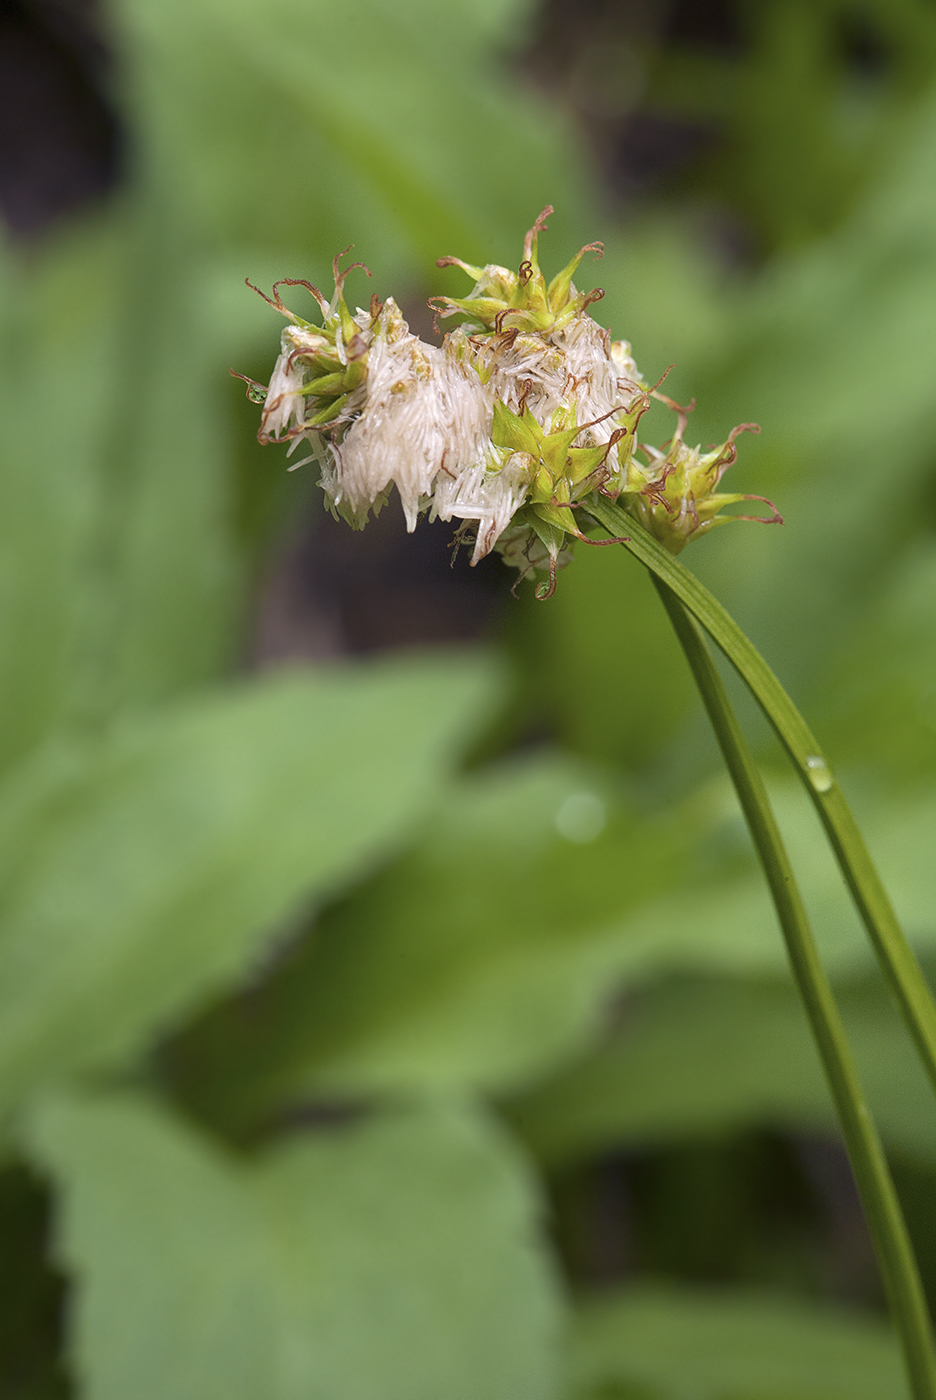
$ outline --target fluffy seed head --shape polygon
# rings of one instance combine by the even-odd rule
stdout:
[[[296,466],[317,460],[328,506],[359,529],[396,488],[409,531],[423,512],[473,531],[473,565],[495,548],[525,575],[545,571],[550,577],[537,596],[551,594],[557,569],[569,560],[573,540],[588,541],[588,502],[595,491],[616,498],[674,552],[724,520],[780,518],[721,515],[724,506],[756,497],[718,492],[720,477],[736,456],[735,437],[751,425],[743,425],[707,454],[684,444],[687,412],[645,384],[626,341],[614,341],[587,311],[603,292],[578,293],[571,279],[587,252],[602,252],[601,244],[588,244],[547,284],[538,264],[538,240],[553,209],[545,209],[528,233],[517,273],[490,263],[480,268],[449,256],[438,265],[460,267],[473,281],[465,298],[435,297],[430,303],[439,319],[464,318],[435,346],[413,335],[392,298],[351,313],[344,298],[345,272],[334,262],[335,290],[330,302],[311,284],[302,282],[322,310],[322,325],[305,322],[282,303],[277,286],[268,302],[289,320],[268,387],[251,385],[250,396],[264,399],[259,441],[304,444],[309,452]],[[652,396],[664,399],[678,414],[678,429],[663,449],[638,444],[638,428]]]

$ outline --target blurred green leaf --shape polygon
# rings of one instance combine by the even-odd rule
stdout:
[[[509,1116],[538,1155],[551,1166],[624,1147],[677,1143],[759,1126],[837,1133],[836,1118],[805,1017],[792,984],[744,979],[679,979],[645,989],[623,1011],[621,1027],[607,1043],[509,1106]],[[845,986],[839,999],[870,1103],[887,1145],[911,1160],[936,1161],[936,1124],[931,1091],[898,1018],[883,989],[875,981]]]
[[[2,470],[4,499],[11,503],[4,522],[0,675],[8,699],[0,729],[0,758],[10,762],[56,728],[72,728],[122,707],[150,703],[214,677],[231,657],[243,586],[236,567],[231,491],[225,465],[222,381],[191,259],[169,217],[151,227],[139,208],[102,227],[98,222],[53,241],[28,263],[9,252],[0,273],[8,289],[3,316],[4,363],[1,410],[8,425]]]
[[[737,333],[723,359],[695,371],[693,388],[700,400],[699,436],[714,438],[734,421],[757,420],[762,436],[748,441],[732,474],[735,489],[755,490],[777,499],[788,528],[768,532],[752,527],[717,535],[692,561],[756,640],[768,637],[767,655],[786,683],[822,670],[845,622],[872,601],[903,542],[926,529],[933,516],[926,496],[936,421],[928,367],[936,353],[936,331],[928,310],[936,293],[936,195],[928,174],[936,157],[936,98],[931,90],[904,115],[887,164],[839,231],[800,254],[774,263],[736,301]]]
[[[694,847],[658,886],[656,895],[628,911],[620,935],[633,948],[656,949],[655,966],[769,973],[786,969],[786,954],[767,889],[727,777],[716,777],[700,785],[684,802],[680,818],[686,838]],[[869,787],[858,775],[840,775],[862,823],[869,847],[909,939],[922,954],[936,947],[936,875],[929,854],[936,822],[936,802],[928,785],[898,794],[882,793],[878,784]],[[875,966],[872,950],[809,802],[792,779],[769,780],[770,795],[801,886],[824,961],[837,976],[857,976]]]
[[[237,1160],[146,1100],[126,1096],[54,1100],[41,1106],[29,1133],[35,1155],[62,1191],[58,1254],[75,1279],[73,1362],[84,1400],[161,1400],[170,1395],[195,1400],[304,1400],[311,1395],[329,1400],[547,1400],[557,1391],[559,1301],[551,1267],[534,1233],[537,1205],[531,1180],[508,1142],[486,1120],[466,1111],[428,1108],[286,1142],[254,1160]]]
[[[936,202],[929,173],[936,158],[936,102],[930,84],[900,111],[887,153],[842,223],[828,234],[749,273],[725,274],[704,250],[713,240],[701,218],[678,234],[668,211],[638,215],[634,231],[609,241],[601,278],[609,293],[596,314],[618,335],[632,339],[637,362],[652,381],[675,359],[678,364],[666,387],[681,403],[697,399],[686,441],[719,442],[733,424],[756,420],[761,436],[745,438],[726,484],[773,498],[786,521],[784,529],[749,525],[713,533],[684,557],[742,624],[811,718],[809,692],[833,687],[842,640],[857,635],[908,546],[932,525],[931,448],[936,429],[930,370],[936,345],[931,307],[936,296]],[[528,688],[534,712],[583,753],[592,755],[600,738],[603,686],[610,685],[634,724],[630,751],[611,722],[608,747],[627,764],[643,769],[675,735],[681,715],[681,679],[634,581],[604,556],[579,558],[548,607],[529,614],[540,688]],[[671,434],[674,420],[658,408],[646,424],[651,441]],[[515,628],[521,670],[528,667],[533,648],[523,627]],[[647,693],[659,673],[661,704],[655,713]]]
[[[5,1109],[41,1081],[125,1054],[208,994],[243,977],[276,932],[314,897],[320,900],[386,854],[427,802],[490,703],[493,673],[481,660],[448,656],[273,677],[139,721],[81,749],[53,750],[9,784],[0,802],[0,855],[5,873],[0,925],[0,1094]]]
[[[606,772],[548,754],[478,772],[449,790],[430,828],[403,858],[324,913],[315,929],[251,996],[249,1016],[237,1001],[219,1005],[176,1046],[185,1094],[205,1113],[239,1129],[281,1101],[304,1096],[331,1098],[420,1087],[512,1089],[579,1051],[599,1034],[607,1006],[620,991],[672,970],[783,977],[787,953],[728,780],[709,783],[664,816],[636,808]],[[861,974],[874,960],[811,810],[794,784],[775,784],[772,790],[829,964],[841,975]],[[922,948],[934,943],[927,840],[934,819],[929,795],[882,804],[871,840],[908,927]],[[586,824],[578,833],[574,813],[582,807]]]
[[[450,790],[418,846],[324,915],[313,938],[276,970],[266,988],[252,998],[249,1018],[234,1004],[209,1017],[182,1048],[186,1086],[202,1079],[198,1102],[203,1111],[250,1115],[273,1099],[473,1086],[512,1085],[560,1058],[592,1034],[620,973],[657,965],[656,949],[629,940],[621,914],[648,896],[678,855],[684,840],[672,821],[635,818],[599,771],[547,755],[480,772]]]
[[[213,243],[305,249],[313,265],[284,270],[285,275],[324,275],[332,255],[353,241],[379,277],[398,275],[414,252],[426,263],[408,275],[421,285],[437,257],[450,252],[487,261],[508,253],[515,262],[523,233],[547,201],[560,207],[559,222],[574,239],[572,210],[591,203],[580,172],[584,159],[562,114],[509,71],[509,52],[523,31],[529,5],[523,0],[456,1],[447,5],[359,0],[351,29],[343,9],[324,0],[277,0],[260,8],[243,0],[199,0],[195,3],[123,0],[118,11],[137,76],[139,117],[204,235]]]
[[[579,548],[574,566],[565,573],[548,609],[528,595],[508,621],[508,635],[518,656],[515,713],[518,725],[544,725],[564,746],[595,761],[617,761],[636,770],[650,765],[678,731],[693,701],[692,679],[647,576],[622,550]]]
[[[9,250],[0,250],[0,404],[4,444],[0,459],[0,488],[4,503],[0,525],[0,755],[3,768],[36,744],[51,730],[74,720],[86,697],[95,582],[87,566],[95,513],[99,507],[97,452],[112,407],[107,386],[113,363],[114,313],[106,298],[107,279],[119,242],[118,229],[96,223],[73,233],[32,261],[29,272]]]
[[[850,763],[877,783],[882,779],[919,792],[930,789],[936,768],[936,589],[936,549],[929,540],[900,558],[889,579],[862,617],[840,639],[814,706],[831,740],[834,760]],[[918,868],[924,874],[928,862],[922,861]]]
[[[847,214],[869,173],[885,167],[906,110],[931,80],[936,49],[936,26],[931,7],[919,0],[828,0],[820,5],[788,0],[748,0],[736,7],[734,42],[723,47],[675,44],[653,64],[653,104],[707,122],[720,137],[690,183],[721,199],[743,215],[760,252],[800,245],[833,227]]]
[[[573,1337],[575,1400],[703,1400],[895,1400],[907,1394],[899,1353],[888,1328],[876,1316],[794,1299],[715,1290],[639,1288],[584,1305]]]
[[[346,18],[331,5],[279,0],[274,11],[243,4],[128,2],[121,7],[125,66],[119,95],[138,121],[131,192],[108,216],[53,241],[36,256],[4,255],[3,382],[5,516],[0,677],[8,680],[0,759],[24,752],[52,727],[165,697],[215,677],[234,655],[249,555],[241,535],[225,403],[231,359],[266,342],[272,360],[279,322],[243,285],[243,278],[303,273],[326,279],[333,255],[355,239],[379,275],[396,274],[421,287],[442,252],[490,253],[498,239],[512,262],[519,256],[522,234],[548,196],[559,201],[559,252],[574,239],[574,211],[588,204],[562,117],[508,77],[506,50],[522,31],[526,10],[514,1],[416,10],[373,1],[355,14],[354,79],[320,56],[348,46]]]
[[[110,422],[99,446],[99,503],[91,543],[101,702],[105,709],[154,703],[217,676],[233,658],[245,579],[236,539],[227,431],[222,412],[225,383],[199,277],[200,268],[170,210],[156,214],[141,206],[126,249],[125,303],[116,329],[120,355],[111,372]]]

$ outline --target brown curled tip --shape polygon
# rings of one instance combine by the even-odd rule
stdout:
[[[533,227],[527,232],[524,243],[524,261],[532,261],[532,245],[540,232],[547,231],[546,219],[554,213],[554,206],[547,205],[542,210],[535,221]]]
[[[235,371],[231,368],[229,372],[231,376],[242,380],[247,386],[246,397],[253,402],[261,402],[261,400],[252,397],[252,393],[262,393],[265,397],[268,391],[267,386],[245,375]]]
[[[265,411],[257,435],[257,440],[261,445],[280,444],[290,442],[295,438],[303,436],[308,429],[305,424],[296,425],[278,436],[273,436],[265,432],[263,424],[266,420],[269,412],[273,412],[282,401],[284,395],[280,395],[268,406],[268,412]],[[329,428],[330,424],[324,424],[318,431]]]
[[[757,500],[762,501],[770,507],[773,513],[770,517],[762,517],[751,515],[737,515],[730,517],[733,519],[750,521],[758,523],[783,525],[784,521],[774,503],[768,498],[757,495],[745,495],[744,500]]]
[[[506,335],[515,329],[519,332],[519,328],[508,328],[506,332],[504,329],[504,321],[506,317],[512,314],[517,315],[523,315],[522,311],[518,308],[506,307],[496,313],[494,320],[494,326],[495,332],[499,335]]]
[[[674,507],[662,494],[669,478],[676,470],[675,464],[670,463],[664,467],[661,476],[654,480],[646,483],[641,489],[640,494],[647,496],[650,500],[664,508],[671,515],[674,511]]]
[[[691,398],[689,405],[681,405],[669,396],[658,392],[655,387],[651,392],[658,401],[662,402],[673,411],[681,415],[685,416],[693,412],[696,406],[696,402],[695,398]],[[735,436],[741,429],[734,429]],[[671,367],[664,373],[668,374]],[[662,379],[658,382],[662,383]],[[733,437],[728,440],[733,440]]]
[[[327,311],[328,302],[318,288],[305,279],[283,278],[274,283],[273,292],[279,304],[280,302],[278,288],[283,285],[292,286],[301,286],[308,290],[323,311]]]
[[[245,277],[245,284],[263,299],[266,303],[284,314],[289,314],[276,293],[274,288],[275,299],[272,299],[264,293],[247,278]]]
[[[630,542],[631,537],[611,537],[599,539],[595,539],[584,535],[579,535],[578,538],[588,545],[599,547],[618,544],[626,544]]]
[[[604,414],[579,426],[579,432],[596,425],[604,421],[615,413],[621,411],[620,407],[616,406]],[[626,428],[618,432],[616,441],[622,435],[626,435]]]
[[[594,476],[600,470],[605,468],[609,455],[618,442],[627,436],[628,428],[617,428],[611,435],[605,447],[604,455],[591,475]],[[606,471],[602,481],[607,480],[611,471]]]
[[[287,373],[291,372],[294,367],[295,362],[297,358],[308,357],[311,353],[308,349],[300,347],[291,352],[287,359],[285,367]]]
[[[278,289],[284,285],[305,287],[315,299],[323,312],[327,311],[328,303],[319,290],[312,284],[304,279],[283,278],[274,283],[272,299],[264,293],[246,277],[245,284],[262,298],[267,304],[295,322],[296,317],[283,302]]]
[[[718,460],[723,472],[737,460],[737,451],[736,438],[745,432],[760,433],[760,426],[755,423],[744,423],[733,428],[725,442],[723,452]],[[776,507],[768,501],[772,507],[776,512]],[[712,450],[718,445],[714,443]],[[755,499],[767,499],[761,497]]]
[[[439,318],[453,315],[459,308],[453,306],[450,298],[439,295],[435,295],[427,299],[427,307],[433,311],[433,332],[438,335],[442,333],[439,324]]]
[[[605,297],[605,290],[602,288],[595,288],[582,300],[581,310],[584,311],[590,305],[601,300]]]
[[[353,263],[341,273],[339,269],[339,263],[341,258],[351,251],[354,246],[353,243],[333,258],[333,273],[336,289],[342,293],[344,283],[349,273],[357,268],[363,269],[368,277],[373,277],[370,269],[362,262]]]

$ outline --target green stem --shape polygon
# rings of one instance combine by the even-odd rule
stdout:
[[[655,577],[665,583],[713,638],[746,683],[785,748],[817,810],[837,860],[901,1012],[932,1083],[936,1088],[936,1006],[915,954],[907,942],[850,809],[813,734],[769,667],[728,613],[688,569],[621,508],[596,494],[589,503],[589,513],[611,534],[618,537]]]
[[[864,1097],[830,983],[822,966],[797,885],[759,771],[755,765],[699,627],[667,584],[654,577],[654,582],[685,653],[710,718],[766,876],[783,933],[793,973],[821,1057],[871,1231],[894,1320],[898,1329],[913,1400],[932,1400],[936,1395],[936,1375],[928,1314],[912,1248],[883,1149]]]

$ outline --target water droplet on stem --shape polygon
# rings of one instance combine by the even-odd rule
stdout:
[[[818,755],[811,755],[806,758],[805,764],[811,784],[819,792],[828,792],[834,784],[834,779],[828,764],[824,758]]]

